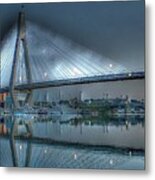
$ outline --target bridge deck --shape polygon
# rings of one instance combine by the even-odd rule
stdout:
[[[143,72],[135,72],[131,73],[127,73],[117,74],[104,75],[89,77],[78,78],[62,80],[47,81],[43,82],[37,82],[26,84],[17,85],[15,86],[15,90],[23,91],[26,90],[45,88],[51,87],[55,87],[66,86],[80,84],[85,84],[101,82],[118,81],[129,80],[140,79],[144,79],[145,75],[145,73]],[[0,93],[9,92],[9,87],[4,87],[6,88],[0,88]]]

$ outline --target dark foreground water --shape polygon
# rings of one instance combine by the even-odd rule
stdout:
[[[57,168],[75,168],[110,169],[144,169],[144,156],[145,152],[144,145],[144,117],[137,116],[119,117],[114,117],[109,120],[80,117],[76,118],[70,115],[63,116],[53,116],[53,117],[33,115],[19,115],[17,116],[1,118],[0,131],[0,166],[9,166],[32,167],[41,167],[46,168],[50,167]]]

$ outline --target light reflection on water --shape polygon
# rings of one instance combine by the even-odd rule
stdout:
[[[10,160],[12,155],[9,145],[9,138],[3,138],[8,134],[10,134],[13,121],[15,122],[14,131],[14,136],[19,137],[15,142],[16,151],[17,151],[18,166],[42,167],[87,168],[98,168],[104,169],[108,168],[125,169],[144,169],[144,117],[116,117],[108,120],[87,118],[73,118],[69,121],[68,119],[63,121],[62,117],[54,117],[27,115],[14,117],[5,117],[3,120],[4,127],[0,137],[1,150],[0,154],[3,158],[1,156],[1,165],[13,166]],[[60,144],[55,145],[48,141],[50,139],[60,143]],[[4,149],[7,149],[8,156],[4,157]],[[38,142],[33,140],[33,138],[40,138]],[[31,144],[31,150],[27,150],[28,145]],[[127,148],[119,152],[118,148]],[[25,159],[29,159],[29,163],[26,165]],[[67,144],[61,146],[61,141]],[[26,155],[27,151],[31,155]],[[137,151],[134,149],[142,149]],[[5,158],[8,158],[7,162]]]

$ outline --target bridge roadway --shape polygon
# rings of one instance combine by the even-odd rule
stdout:
[[[31,90],[44,88],[55,87],[65,86],[81,84],[87,84],[101,82],[119,81],[129,80],[144,79],[145,77],[145,73],[143,72],[134,72],[130,73],[126,73],[116,74],[104,75],[89,77],[76,78],[72,79],[57,80],[41,82],[35,82],[27,84],[16,85],[14,88],[15,90],[20,91]],[[10,92],[9,91],[10,87],[6,87],[4,88],[0,88],[0,93]]]

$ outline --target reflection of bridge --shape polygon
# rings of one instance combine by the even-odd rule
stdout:
[[[123,147],[118,144],[112,145],[111,143],[107,144],[103,144],[101,143],[97,144],[93,141],[88,143],[82,141],[78,141],[74,136],[72,140],[67,138],[61,139],[60,135],[56,136],[52,136],[48,134],[48,130],[46,129],[47,125],[41,126],[37,126],[29,121],[29,117],[21,123],[15,116],[11,117],[11,124],[9,124],[10,131],[4,133],[0,133],[0,142],[1,146],[0,153],[1,157],[0,166],[30,167],[57,167],[54,162],[56,161],[59,162],[59,167],[68,166],[68,165],[72,166],[76,162],[76,166],[78,167],[78,163],[82,163],[84,167],[87,164],[95,168],[99,163],[103,168],[107,166],[107,162],[109,162],[112,156],[108,156],[103,153],[109,152],[115,156],[117,152],[117,159],[120,154],[119,162],[120,163],[125,160],[128,161],[129,145],[125,146],[122,141]],[[136,147],[136,151],[134,146],[131,145],[132,143],[130,145],[130,151],[134,152],[144,153],[143,149]],[[103,134],[106,133],[108,126],[102,123],[103,130],[99,126],[99,128]],[[40,133],[40,127],[44,133],[45,130],[45,134],[41,134],[36,135],[38,130]],[[89,131],[86,134],[86,130],[83,135],[89,139],[88,135]],[[22,124],[22,130],[24,125],[25,131],[21,131],[20,125]],[[57,127],[52,125],[49,128],[53,126],[52,130]],[[114,136],[118,135],[116,130]],[[4,121],[6,123],[9,118]],[[57,121],[57,122],[60,127],[59,121]],[[124,125],[127,122],[123,121]],[[93,155],[95,150],[95,156]],[[78,127],[75,125],[76,129]],[[103,159],[101,161],[101,156]],[[81,133],[81,130],[78,132]],[[121,131],[119,127],[119,131]],[[104,156],[103,158],[101,154]],[[125,159],[125,155],[127,155]]]
[[[68,167],[68,166],[73,168],[73,164],[76,167],[90,167],[94,168],[99,167],[101,168],[112,167],[110,162],[109,167],[108,164],[114,157],[114,162],[113,167],[117,167],[118,164],[124,164],[124,161],[128,162],[130,157],[134,158],[134,152],[139,153],[143,156],[144,151],[140,148],[134,149],[131,145],[130,150],[130,155],[129,150],[128,143],[126,148],[124,147],[109,145],[85,143],[80,142],[78,143],[77,139],[73,136],[74,141],[70,140],[65,141],[65,139],[59,140],[56,138],[52,138],[52,136],[48,136],[48,131],[44,128],[48,126],[38,126],[37,129],[40,133],[40,127],[43,131],[46,130],[45,135],[41,134],[37,136],[35,128],[37,127],[32,124],[34,123],[30,123],[29,118],[23,121],[22,125],[24,125],[26,130],[23,135],[18,129],[20,125],[18,120],[15,116],[11,117],[11,124],[9,125],[10,131],[7,132],[7,134],[0,134],[0,142],[1,146],[0,151],[0,156],[1,160],[0,162],[0,166],[32,167]],[[107,126],[103,125],[103,130]],[[116,136],[117,132],[116,130],[114,136]],[[83,133],[87,136],[87,133]],[[95,150],[95,156],[93,155]],[[7,122],[7,120],[4,121]],[[52,127],[55,128],[55,126]]]
[[[61,145],[49,144],[45,141],[41,143],[33,141],[33,139],[28,140],[18,139],[15,138],[13,144],[15,148],[11,148],[11,138],[7,136],[0,136],[1,150],[2,155],[1,157],[0,166],[8,167],[12,166],[17,167],[23,167],[46,168],[76,168],[107,169],[111,168],[112,169],[122,169],[125,162],[129,165],[128,168],[133,169],[133,165],[135,164],[135,159],[137,162],[137,155],[142,158],[139,169],[144,169],[143,165],[144,153],[143,151],[137,151],[126,149],[106,147],[90,147],[92,146],[85,147],[76,145],[76,146]]]
[[[28,22],[26,27],[26,25],[24,13],[20,13],[19,15],[17,28],[14,29],[7,40],[2,44],[1,57],[1,76],[0,93],[9,92],[13,102],[14,107],[18,107],[18,101],[16,96],[17,92],[22,92],[26,94],[25,103],[29,103],[31,101],[32,91],[34,89],[63,86],[68,85],[82,84],[100,82],[127,80],[140,79],[144,78],[144,72],[132,72],[120,65],[119,65],[108,59],[95,54],[92,52],[80,47],[72,42],[66,42],[66,39],[60,38],[48,32],[43,33],[42,30]],[[12,45],[10,48],[10,44]]]

